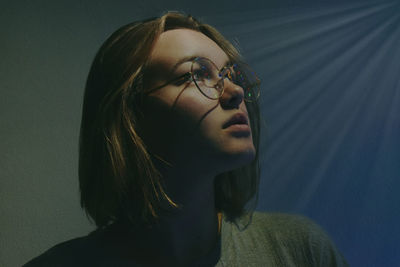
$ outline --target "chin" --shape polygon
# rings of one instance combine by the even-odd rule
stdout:
[[[238,155],[238,164],[245,165],[250,164],[255,158],[256,153],[254,148],[251,148]]]
[[[249,164],[255,159],[255,155],[256,155],[254,147],[234,152],[233,151],[226,153],[224,158],[224,163],[221,163],[221,166],[225,166],[224,171],[230,171],[244,166]]]

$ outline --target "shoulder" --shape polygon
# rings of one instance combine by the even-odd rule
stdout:
[[[295,233],[298,235],[319,235],[323,236],[327,234],[321,229],[321,227],[309,218],[303,215],[282,213],[270,213],[258,211],[254,212],[251,225],[255,228],[266,231],[270,232],[291,234]]]
[[[43,253],[26,263],[23,267],[38,267],[55,266],[59,267],[66,266],[85,266],[90,255],[94,253],[94,248],[90,244],[89,236],[85,236],[72,239],[58,244],[52,247]],[[75,262],[78,258],[80,263]]]
[[[297,245],[304,245],[312,239],[317,239],[329,241],[327,234],[317,224],[307,217],[302,215],[281,213],[271,213],[256,211],[253,214],[251,222],[246,231],[248,235],[257,236],[260,238],[266,238],[270,242],[278,242],[286,246]]]
[[[23,267],[79,267],[94,266],[98,267],[123,266],[130,266],[128,267],[138,266],[137,263],[133,262],[129,259],[123,258],[115,247],[115,243],[118,238],[117,233],[113,230],[118,230],[111,226],[106,229],[97,229],[85,236],[72,239],[58,244],[52,247],[40,255],[27,262]]]
[[[306,255],[309,261],[313,263],[313,266],[348,266],[343,256],[338,250],[325,230],[311,219],[303,215],[279,213],[254,212],[251,226],[249,231],[253,231],[264,236],[270,242],[276,247],[283,248],[296,254]]]

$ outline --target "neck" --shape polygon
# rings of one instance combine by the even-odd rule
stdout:
[[[214,250],[218,240],[221,229],[222,214],[217,214],[215,207],[214,177],[196,176],[192,175],[188,176],[176,175],[176,172],[173,176],[169,175],[162,175],[166,182],[165,190],[167,194],[174,202],[178,203],[181,209],[174,211],[173,215],[161,215],[159,222],[149,229],[145,228],[135,230],[129,242],[129,253],[137,260],[150,266],[156,265],[186,266],[195,261],[204,257]]]

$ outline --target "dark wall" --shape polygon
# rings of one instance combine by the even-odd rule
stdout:
[[[79,206],[77,174],[79,128],[84,84],[94,54],[108,35],[118,27],[133,20],[156,16],[167,10],[178,10],[190,13],[214,25],[232,40],[237,39],[247,60],[259,74],[263,82],[261,103],[264,122],[261,148],[262,177],[258,210],[303,213],[322,226],[329,234],[352,266],[395,266],[400,260],[400,252],[398,247],[400,214],[398,193],[400,176],[400,8],[396,1],[337,1],[333,4],[327,1],[246,1],[245,5],[240,1],[168,1],[149,0],[139,3],[132,1],[17,1],[12,4],[3,4],[0,13],[0,28],[2,59],[0,63],[1,113],[0,150],[2,154],[0,165],[0,266],[18,266],[59,242],[86,234],[92,228]]]

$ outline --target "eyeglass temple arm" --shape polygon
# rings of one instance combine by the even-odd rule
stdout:
[[[191,72],[186,72],[188,73],[184,73],[184,74],[173,79],[168,81],[165,83],[161,85],[149,90],[144,93],[147,94],[148,94],[165,86],[171,83],[175,82],[184,78],[190,77],[191,76]]]

